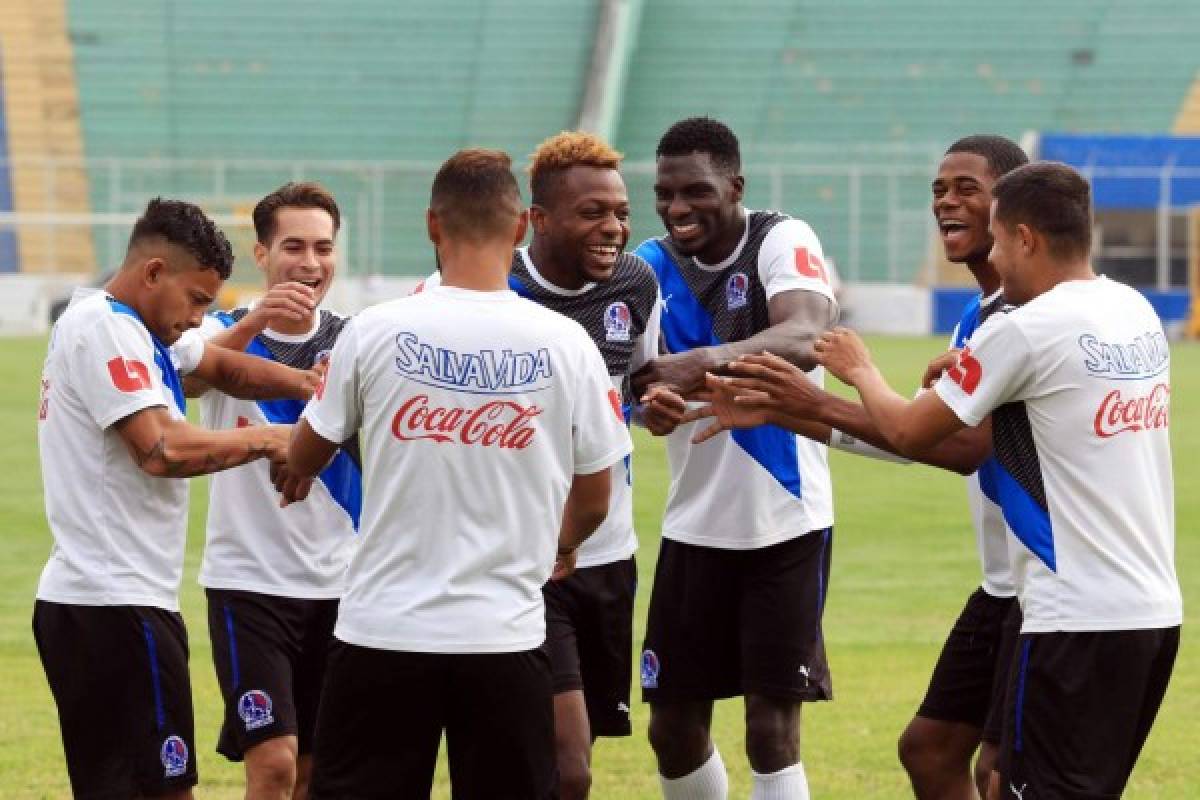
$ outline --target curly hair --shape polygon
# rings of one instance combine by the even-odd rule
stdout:
[[[947,149],[945,155],[956,153],[967,153],[980,156],[986,160],[993,178],[998,178],[1029,162],[1028,157],[1018,144],[1002,136],[987,134],[976,134],[959,139]]]
[[[617,170],[624,156],[597,135],[582,131],[564,131],[543,141],[530,156],[531,162],[529,167],[531,202],[544,207],[568,169],[578,166]]]
[[[215,269],[224,281],[231,275],[234,258],[231,246],[225,235],[199,207],[187,202],[156,197],[150,201],[135,224],[130,237],[127,250],[132,250],[137,243],[152,238],[159,238],[188,252],[203,269]]]
[[[259,201],[252,212],[252,217],[258,241],[267,246],[275,233],[277,220],[276,213],[283,208],[314,209],[324,210],[332,219],[334,235],[340,228],[340,211],[332,194],[323,186],[316,182],[288,182]]]
[[[736,174],[741,168],[739,140],[727,125],[709,117],[702,116],[689,118],[676,122],[664,133],[657,146],[656,157],[689,155],[695,153],[707,153],[715,167]]]

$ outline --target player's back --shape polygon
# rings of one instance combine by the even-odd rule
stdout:
[[[425,652],[508,652],[538,647],[545,632],[540,590],[553,564],[562,508],[574,474],[598,472],[629,452],[629,441],[619,414],[619,398],[610,383],[600,355],[579,324],[508,292],[479,292],[441,286],[366,310],[348,325],[333,355],[327,386],[305,416],[322,436],[326,392],[357,398],[363,441],[364,497],[360,547],[351,560],[336,636],[362,646]]]

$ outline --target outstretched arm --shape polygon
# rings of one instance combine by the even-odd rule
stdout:
[[[760,354],[743,357],[729,366],[730,376],[721,378],[710,376],[710,386],[722,387],[722,392],[715,392],[709,406],[688,413],[684,421],[714,415],[718,421],[704,432],[705,439],[724,429],[759,424],[762,419],[824,443],[830,443],[835,430],[867,444],[878,450],[965,474],[972,473],[990,452],[990,426],[986,423],[976,428],[966,428],[920,452],[901,452],[883,434],[864,406],[821,389],[799,369],[772,354]],[[879,457],[883,455],[858,446],[841,446],[854,452]]]
[[[319,365],[308,371],[294,369],[267,359],[222,347],[211,342],[207,342],[200,362],[189,376],[230,396],[250,400],[280,398],[309,399],[321,381],[326,366]]]
[[[871,359],[866,346],[854,332],[839,327],[823,335],[815,345],[818,359],[832,374],[858,390],[866,412],[892,449],[906,456],[917,458],[966,426],[935,392],[924,392],[911,402],[893,391]],[[979,464],[987,456],[985,451],[979,459]]]
[[[705,372],[720,372],[732,361],[742,355],[767,351],[774,353],[806,371],[816,365],[812,349],[815,338],[834,321],[836,310],[834,303],[824,294],[806,290],[789,290],[776,295],[768,302],[770,327],[747,339],[658,357],[633,375],[634,390],[640,396],[653,384],[664,384],[686,397],[703,390]]]
[[[144,472],[155,477],[181,478],[214,473],[262,458],[281,461],[285,455],[290,426],[270,425],[211,431],[172,418],[163,406],[153,406],[134,413],[113,424],[134,461]]]
[[[312,288],[298,282],[284,282],[271,287],[262,299],[239,320],[229,327],[218,332],[208,339],[209,344],[240,352],[244,351],[251,341],[275,321],[296,322],[311,320],[315,309]],[[184,393],[189,397],[199,397],[212,387],[194,373],[183,378]]]

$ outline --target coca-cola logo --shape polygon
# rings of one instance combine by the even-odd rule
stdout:
[[[530,422],[544,410],[536,405],[525,406],[509,400],[492,400],[474,409],[431,405],[429,395],[419,394],[407,399],[393,416],[392,434],[400,441],[430,440],[440,443],[452,443],[523,450],[532,443],[536,429]]]
[[[1170,387],[1165,383],[1159,383],[1146,395],[1126,398],[1119,389],[1110,390],[1101,403],[1094,418],[1094,429],[1097,435],[1103,438],[1110,438],[1121,433],[1166,428],[1169,422],[1169,405]]]

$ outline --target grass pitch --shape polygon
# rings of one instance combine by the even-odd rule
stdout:
[[[900,467],[834,452],[831,456],[836,497],[834,563],[825,623],[836,700],[805,708],[802,755],[815,798],[903,798],[911,795],[895,753],[895,740],[919,703],[946,631],[979,578],[961,478],[920,466]],[[35,421],[44,339],[0,339],[0,459],[6,479],[0,483],[0,687],[0,796],[7,798],[69,798],[56,715],[29,630],[34,591],[50,545],[43,509]],[[1125,796],[1132,798],[1200,798],[1200,765],[1193,750],[1200,739],[1200,647],[1186,629],[1170,690]],[[208,642],[202,593],[195,581],[203,539],[207,481],[193,480],[190,535],[182,601],[191,639],[201,798],[241,798],[242,769],[213,752],[222,709]],[[1194,454],[1200,449],[1200,346],[1174,346],[1172,432],[1176,484],[1177,562],[1186,603],[1200,596],[1200,466]],[[593,798],[658,798],[653,756],[645,737],[648,708],[635,701],[633,737],[598,741],[595,753]],[[668,480],[662,444],[639,432],[636,436],[636,515],[642,541],[636,642],[640,643]],[[945,347],[941,338],[872,339],[875,356],[901,392],[912,390],[928,358]],[[741,701],[718,703],[713,732],[730,772],[732,797],[747,797],[751,786],[743,749]],[[443,770],[433,796],[450,797]]]

